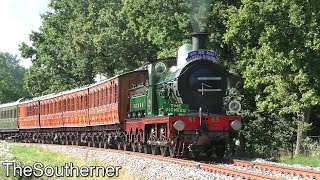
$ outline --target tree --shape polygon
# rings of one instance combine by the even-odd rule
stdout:
[[[123,6],[122,1],[110,0],[95,1],[53,0],[49,3],[50,11],[42,15],[43,24],[38,32],[32,32],[29,39],[33,42],[32,46],[27,46],[24,42],[20,47],[23,57],[33,59],[33,64],[26,76],[25,83],[28,91],[35,96],[55,92],[61,91],[88,84],[93,83],[96,74],[103,74],[108,77],[136,68],[154,58],[155,47],[151,45],[147,42],[135,37],[127,26],[127,21],[119,14]]]
[[[296,154],[300,153],[300,146],[302,142],[305,123],[308,123],[310,116],[310,109],[320,103],[319,88],[320,90],[320,74],[318,73],[320,69],[319,54],[320,47],[319,26],[320,21],[319,14],[320,2],[315,0],[305,1],[270,0],[262,1],[242,0],[243,5],[239,8],[230,8],[230,17],[228,23],[228,31],[225,35],[226,41],[234,46],[237,52],[241,70],[244,80],[244,87],[249,90],[255,92],[255,99],[257,103],[258,111],[263,112],[275,113],[282,115],[291,115],[298,125],[296,147]]]
[[[15,101],[20,98],[26,96],[26,94],[23,89],[23,78],[26,71],[24,68],[19,65],[19,60],[14,56],[8,53],[4,53],[0,52],[0,104],[5,103],[13,101]]]

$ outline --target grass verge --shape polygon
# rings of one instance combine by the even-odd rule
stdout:
[[[283,156],[277,161],[279,162],[289,164],[300,164],[310,166],[316,167],[320,167],[320,159],[318,158],[313,157],[309,156],[308,157],[304,156],[296,156],[292,159],[291,160],[291,156]]]
[[[74,167],[89,166],[104,166],[104,167],[108,166],[106,162],[94,160],[86,160],[80,157],[72,157],[67,155],[63,153],[50,151],[43,149],[42,147],[36,146],[13,145],[9,148],[11,152],[15,155],[15,161],[20,163],[24,166],[30,166],[32,167],[35,163],[40,162],[42,163],[44,167],[48,166],[55,167],[59,167],[63,166],[67,163],[69,166],[72,162]],[[18,179],[105,179],[109,177],[96,177],[95,175],[92,177],[86,177],[88,178],[80,177],[56,177],[58,176],[48,177],[44,176],[39,178],[35,177],[21,177]],[[119,177],[113,177],[110,179],[133,179],[135,178],[126,174],[125,169],[119,169]],[[17,177],[9,176],[11,177],[6,177],[5,172],[5,167],[2,165],[0,165],[0,179],[17,179]],[[10,168],[11,172],[10,174],[12,175],[12,168]],[[51,172],[50,170],[47,172]]]

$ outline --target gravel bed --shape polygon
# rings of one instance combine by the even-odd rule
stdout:
[[[243,179],[239,177],[234,177],[219,173],[202,170],[197,167],[190,167],[158,160],[143,157],[135,156],[113,152],[94,150],[89,150],[81,148],[76,147],[64,146],[55,146],[42,144],[38,144],[48,150],[62,152],[68,155],[78,157],[80,156],[85,158],[105,161],[108,164],[114,166],[122,166],[127,174],[132,175],[134,179],[173,179],[180,180],[189,179],[206,180],[211,179],[224,180],[228,179],[233,180]],[[30,146],[30,144],[25,144],[26,146]]]
[[[200,169],[197,167],[190,167],[163,161],[154,159],[124,154],[113,152],[94,150],[90,150],[79,147],[45,145],[45,144],[34,145],[37,146],[41,146],[48,150],[62,152],[68,155],[76,157],[82,157],[85,159],[94,159],[104,161],[108,164],[114,166],[122,166],[127,174],[132,175],[134,179],[201,179],[199,180],[216,179],[222,180],[229,179],[241,179],[243,178],[230,176],[220,173],[212,172]],[[239,170],[244,171],[266,175],[284,179],[297,180],[303,179],[308,180],[308,178],[291,175],[275,171],[263,170],[257,168],[251,167],[243,167],[234,165],[226,164],[220,164],[220,166],[226,167]],[[252,162],[266,163],[290,167],[298,168],[302,168],[312,170],[319,170],[320,168],[316,167],[307,166],[299,165],[289,165],[282,163],[277,163],[268,161],[261,159],[253,159]],[[32,146],[35,144],[22,144],[28,146]]]

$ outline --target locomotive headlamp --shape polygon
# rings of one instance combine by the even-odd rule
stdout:
[[[238,113],[241,109],[241,105],[239,101],[235,100],[234,100],[230,102],[229,105],[229,111],[234,113]]]
[[[235,120],[233,121],[232,121],[230,125],[233,129],[237,131],[241,129],[242,125],[240,121],[236,120]]]
[[[183,121],[179,120],[177,121],[173,124],[173,125],[176,130],[180,131],[184,130],[185,126],[185,123]]]

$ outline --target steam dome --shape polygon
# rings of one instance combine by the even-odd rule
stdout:
[[[192,51],[192,45],[190,44],[185,44],[181,46],[178,51],[177,64],[177,68],[179,69],[181,68],[187,63],[186,58],[188,57],[188,53]]]

